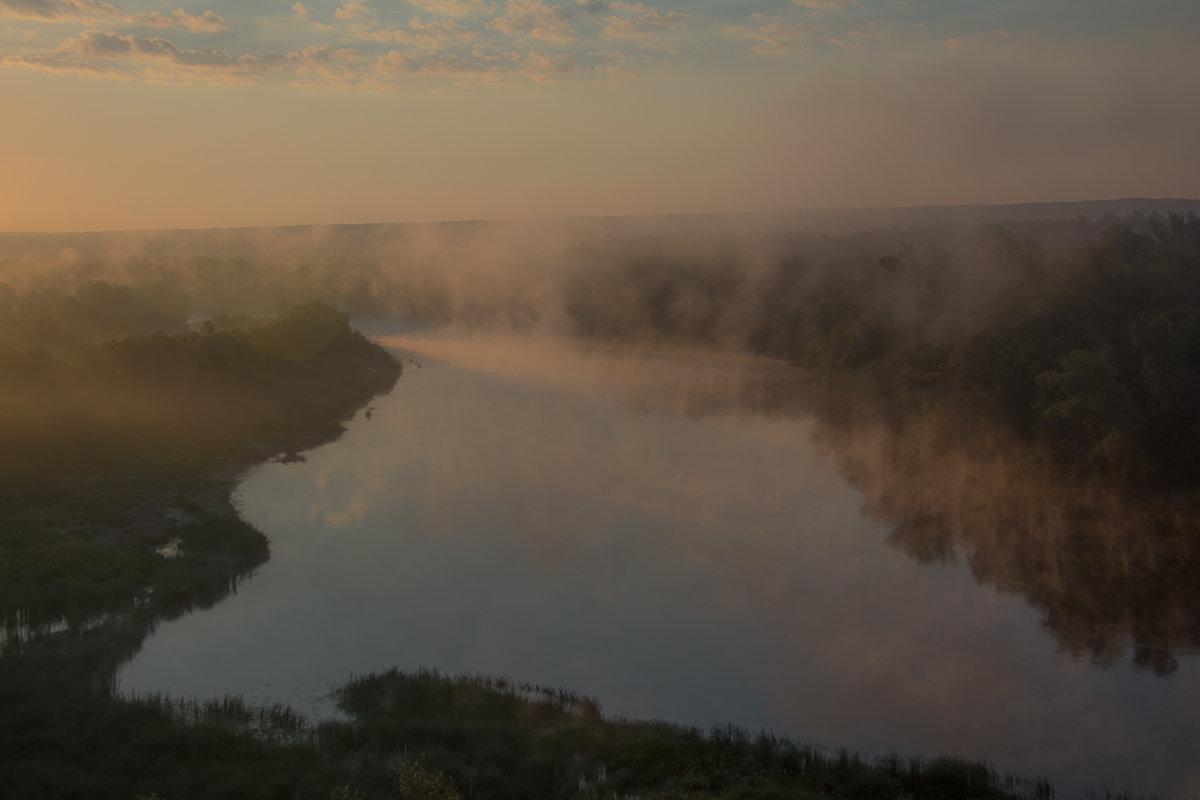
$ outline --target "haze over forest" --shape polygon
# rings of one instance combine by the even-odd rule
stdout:
[[[401,797],[795,796],[1048,798],[1090,787],[1190,796],[1199,792],[1200,592],[1200,93],[1195,91],[1200,5],[1193,1],[955,0],[277,0],[178,7],[163,0],[0,0],[0,786],[17,796],[160,797]],[[242,668],[284,652],[242,609],[299,608],[318,597],[321,608],[277,624],[313,647],[271,667],[272,678],[311,666],[342,716],[306,719],[284,705],[256,705]],[[670,715],[663,724],[608,718],[589,685],[543,690],[524,674],[453,679],[432,672],[450,663],[598,680],[621,710]],[[780,736],[672,726],[719,712],[839,746],[878,748],[863,757]],[[221,698],[159,695],[196,677],[214,679]],[[386,609],[386,632],[367,642],[372,608]],[[375,643],[409,647],[380,664]],[[273,587],[259,602],[237,587]],[[392,671],[401,656],[422,670]]]
[[[194,708],[185,701],[127,701],[113,695],[116,675],[159,624],[220,602],[275,551],[231,506],[232,476],[262,461],[302,465],[306,449],[338,439],[345,422],[377,394],[404,410],[405,386],[428,386],[416,356],[516,385],[545,385],[617,400],[651,428],[657,412],[703,423],[729,414],[808,421],[805,446],[862,494],[852,508],[890,530],[881,545],[931,569],[964,562],[975,582],[1023,599],[1063,657],[1157,684],[1154,693],[1193,692],[1200,619],[1194,587],[1200,556],[1194,532],[1200,446],[1200,201],[1137,199],[1083,203],[792,213],[128,232],[0,234],[0,445],[5,507],[0,681],[15,712],[0,727],[16,756],[0,766],[14,786],[37,787],[48,758],[54,782],[172,789],[177,796],[203,796],[203,774],[262,788],[328,797],[331,785],[371,786],[377,797],[392,797],[396,739],[379,738],[366,778],[349,778],[349,748],[377,724],[428,727],[431,713],[457,713],[455,703],[390,717],[387,704],[358,706],[350,723],[304,722],[288,710],[246,711],[241,700]],[[463,788],[489,763],[488,796],[573,796],[581,779],[605,782],[609,764],[645,758],[648,730],[633,723],[620,756],[594,744],[556,757],[581,769],[579,778],[539,759],[551,743],[487,751],[496,720],[467,718],[486,753],[462,748],[461,734],[418,735],[442,777]],[[1053,774],[1067,790],[1098,783],[1185,793],[1198,777],[1176,745],[1193,735],[1196,719],[1182,710],[1160,719],[1166,738],[1136,752],[1155,768],[1110,768],[1098,742],[1071,760],[1056,760],[1057,747],[1019,749],[1005,759]],[[186,757],[145,762],[157,736],[183,744],[208,731],[187,722],[210,715],[233,739],[212,747],[213,759],[263,741],[235,738],[248,713],[325,754],[299,773],[282,767],[280,750],[259,755],[282,770],[271,779]],[[882,770],[875,796],[967,791],[976,777],[993,797],[1045,797],[1048,790],[960,764],[937,780],[886,761],[860,764],[848,781]],[[94,726],[125,725],[143,741],[62,762],[37,742],[74,742],[95,728],[56,727],[88,709]],[[585,445],[576,453],[508,445],[499,455],[558,458],[564,498],[592,448],[589,403],[568,420]],[[799,524],[756,533],[784,548],[811,525],[840,546],[862,546],[854,528],[814,505]],[[697,488],[679,475],[641,505],[646,490],[590,498],[623,515],[663,508]],[[320,500],[309,513],[325,540],[370,518],[368,505]],[[388,673],[358,683],[389,693],[483,691],[426,676]],[[920,729],[955,726],[936,702],[899,694],[920,711],[881,740],[889,747]],[[536,539],[539,485],[518,480],[502,496]],[[789,761],[779,791],[814,774],[786,741],[754,757]],[[595,736],[606,730],[594,700],[552,694]],[[466,449],[483,459],[490,436],[433,440],[429,458]],[[357,475],[363,490],[398,478],[357,467],[320,478],[316,492]],[[455,470],[479,482],[465,487],[464,507],[497,495],[491,471]],[[757,508],[757,484],[725,496],[721,478],[702,497]],[[490,517],[437,538],[462,557],[461,540],[493,528]],[[614,786],[664,789],[658,772],[631,768]],[[720,528],[687,546],[741,545],[745,530]],[[783,466],[763,477],[806,492],[807,472]],[[894,632],[855,651],[851,665],[867,669]],[[712,797],[754,778],[757,767],[715,780]],[[782,706],[795,709],[807,687],[784,680]],[[1137,728],[1137,704],[1117,711],[1116,729]],[[1021,740],[1002,727],[990,746],[1004,752]],[[572,525],[567,540],[591,547],[597,536]],[[966,756],[953,736],[923,746]],[[725,756],[739,745],[719,737],[700,742]],[[558,616],[556,600],[534,597],[538,615]],[[333,617],[339,638],[367,620]],[[351,322],[393,348],[391,355],[353,331]],[[645,608],[630,630],[677,601]],[[1039,685],[1019,695],[1038,714]],[[32,740],[23,718],[49,720]],[[512,684],[484,682],[504,703]],[[513,416],[500,413],[489,424],[507,433]],[[971,635],[987,641],[992,627],[970,623]],[[512,736],[541,736],[508,719]],[[885,686],[889,672],[853,691]],[[625,536],[624,522],[596,533]],[[963,655],[943,653],[952,674]],[[543,436],[562,439],[548,418]]]

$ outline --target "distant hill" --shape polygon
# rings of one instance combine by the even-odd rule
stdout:
[[[988,224],[1086,218],[1090,221],[1098,221],[1107,216],[1120,217],[1139,214],[1147,215],[1192,212],[1200,213],[1200,199],[1170,198],[1161,199],[1141,198],[1122,198],[1110,200],[993,205],[980,204],[970,205],[922,206],[800,211],[779,216],[800,226],[834,233],[876,228]]]
[[[152,250],[165,245],[214,256],[260,248],[270,243],[298,245],[315,234],[347,242],[396,237],[423,231],[447,232],[487,228],[540,229],[554,228],[589,233],[621,233],[630,228],[657,228],[679,233],[695,226],[707,233],[795,229],[835,234],[878,228],[966,225],[1072,219],[1100,220],[1106,216],[1121,217],[1140,214],[1200,213],[1200,199],[1178,198],[1124,198],[1108,200],[1001,204],[942,205],[829,209],[743,213],[688,213],[659,215],[508,220],[473,220],[432,223],[377,223],[230,228],[56,233],[0,232],[0,264],[26,250],[38,250],[47,246],[72,247],[82,256],[109,249],[116,243],[136,238]]]

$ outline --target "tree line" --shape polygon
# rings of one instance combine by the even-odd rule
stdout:
[[[565,304],[574,334],[587,338],[654,338],[687,343],[734,346],[793,361],[839,397],[830,409],[867,411],[898,426],[938,416],[1004,430],[1069,476],[1101,476],[1134,492],[1164,492],[1194,487],[1200,478],[1200,219],[1191,213],[1107,224],[1089,243],[1049,252],[1038,239],[999,225],[979,228],[970,247],[947,246],[936,239],[914,239],[882,254],[849,255],[817,262],[800,252],[781,252],[763,268],[719,253],[698,262],[671,257],[669,249],[639,248],[581,269],[565,289]]]

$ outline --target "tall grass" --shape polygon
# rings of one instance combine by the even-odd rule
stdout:
[[[1001,773],[986,764],[955,759],[890,756],[872,758],[845,750],[830,750],[767,733],[755,734],[727,725],[707,731],[674,724],[603,718],[595,700],[575,693],[480,675],[445,676],[435,671],[402,672],[392,671],[357,677],[338,691],[339,706],[352,717],[349,721],[324,723],[314,732],[322,752],[336,759],[351,752],[414,757],[451,779],[466,797],[673,797],[1038,798],[1055,796],[1048,781],[1023,779]]]

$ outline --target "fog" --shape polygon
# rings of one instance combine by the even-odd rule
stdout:
[[[1127,200],[1108,203],[735,215],[0,236],[0,467],[14,487],[70,477],[79,482],[146,463],[166,474],[274,459],[297,463],[306,447],[336,438],[365,399],[389,389],[401,369],[414,381],[429,362],[454,366],[496,391],[494,406],[462,428],[478,432],[429,456],[423,512],[444,539],[470,543],[491,496],[509,503],[505,523],[534,569],[585,544],[538,538],[538,507],[509,497],[471,448],[503,450],[507,486],[538,485],[537,502],[564,509],[579,495],[580,455],[600,436],[607,461],[582,471],[600,482],[583,488],[605,514],[648,514],[702,538],[739,582],[787,582],[736,556],[736,549],[759,539],[786,548],[786,532],[757,525],[774,508],[795,508],[796,496],[779,493],[768,507],[745,511],[744,487],[765,481],[812,494],[811,464],[784,457],[745,467],[745,451],[685,481],[673,460],[701,445],[680,435],[661,453],[637,437],[683,420],[783,420],[821,454],[823,469],[860,493],[859,508],[834,511],[834,527],[886,529],[885,550],[914,570],[965,564],[973,581],[1022,601],[1068,664],[1113,668],[1147,682],[1175,676],[1200,647],[1196,486],[1200,484],[1200,217],[1200,202]],[[354,466],[355,485],[335,497],[327,489],[349,479],[330,472],[306,515],[326,531],[350,531],[370,519],[386,476],[372,473],[374,454]],[[845,630],[826,653],[868,679],[892,658],[913,659],[885,635]],[[599,432],[585,412],[601,401],[655,416],[662,424]],[[559,416],[535,420],[505,390],[505,380],[572,400],[545,406]],[[944,684],[919,681],[891,705],[919,710]],[[704,599],[713,608],[742,608],[738,587],[723,587]],[[353,327],[401,356],[398,365],[351,332]],[[789,609],[771,609],[772,626],[787,626]],[[722,522],[732,507],[743,515],[732,533]],[[403,409],[404,378],[387,402]],[[59,606],[48,604],[42,622],[58,620]],[[789,654],[799,660],[807,643],[790,642]],[[840,549],[822,566],[836,574]]]
[[[1035,220],[1041,207],[886,209],[804,215],[707,215],[438,225],[365,225],[216,231],[121,232],[0,238],[0,277],[8,304],[16,312],[34,310],[40,301],[74,294],[93,316],[120,319],[122,328],[76,331],[77,342],[63,342],[63,349],[80,349],[95,340],[181,328],[181,317],[194,325],[205,318],[261,317],[306,300],[324,300],[347,310],[366,332],[398,330],[536,336],[542,342],[602,341],[745,352],[768,312],[778,314],[797,308],[826,284],[875,270],[878,259],[900,255],[916,268],[936,273],[957,254],[970,254],[954,266],[953,284],[885,286],[886,296],[869,297],[871,314],[892,317],[914,338],[927,329],[963,327],[965,320],[977,318],[1006,282],[1012,282],[1012,262],[1022,257],[1017,236],[1030,233],[1060,249],[1093,239],[1099,222],[1067,218],[1050,225]],[[144,321],[130,317],[129,300],[103,296],[109,283],[132,294]],[[1014,230],[994,234],[976,225],[981,219],[1015,218]],[[1065,205],[1055,210],[1064,215],[1111,206]],[[939,319],[929,320],[929,300],[939,304]],[[125,302],[118,315],[102,305]],[[938,292],[949,296],[930,298],[913,293]],[[20,340],[14,324],[9,341]]]
[[[517,337],[428,335],[384,338],[407,366],[395,390],[354,420],[342,438],[298,463],[265,465],[248,476],[239,495],[245,514],[272,538],[272,561],[211,619],[189,618],[160,631],[122,677],[129,690],[208,695],[233,687],[258,699],[324,708],[320,688],[343,674],[400,665],[519,675],[596,694],[607,713],[708,725],[722,720],[801,735],[831,745],[982,756],[1022,774],[1054,776],[1062,797],[1083,783],[1165,788],[1180,786],[1182,742],[1196,727],[1184,703],[1195,694],[1195,660],[1163,681],[1127,652],[1111,653],[1103,671],[1047,634],[1021,590],[1032,584],[1020,570],[1005,572],[998,592],[979,584],[965,562],[1002,524],[923,559],[886,543],[898,517],[855,486],[889,476],[874,447],[889,448],[886,431],[860,429],[862,450],[882,463],[874,475],[853,471],[855,451],[795,399],[768,408],[754,387],[784,381],[796,368],[773,360],[659,346],[582,346]],[[1049,554],[1060,569],[1074,558],[1053,519],[1048,527],[1012,531],[1013,562],[1031,541],[1034,563]],[[956,486],[931,462],[922,512],[931,512],[937,491],[965,506],[1000,488]],[[1065,621],[1074,637],[1121,623],[1108,607]],[[1033,522],[1039,511],[1029,507],[1016,521]],[[994,517],[1005,499],[988,497]],[[1062,591],[1090,592],[1086,581]]]
[[[398,225],[362,225],[62,234],[0,234],[0,281],[19,294],[55,289],[69,293],[90,280],[184,294],[194,315],[274,314],[280,306],[312,299],[330,300],[356,317],[396,315],[413,324],[563,331],[565,285],[581,273],[649,260],[730,272],[753,283],[784,259],[802,259],[809,270],[839,269],[854,260],[872,262],[905,246],[932,241],[964,253],[978,248],[981,226],[1003,224],[1016,237],[1032,236],[1053,251],[1093,239],[1106,220],[1198,209],[1200,203],[1183,200],[1130,200],[1080,203],[900,208],[760,214],[694,215]],[[965,265],[972,283],[988,276],[990,265],[973,258]]]

